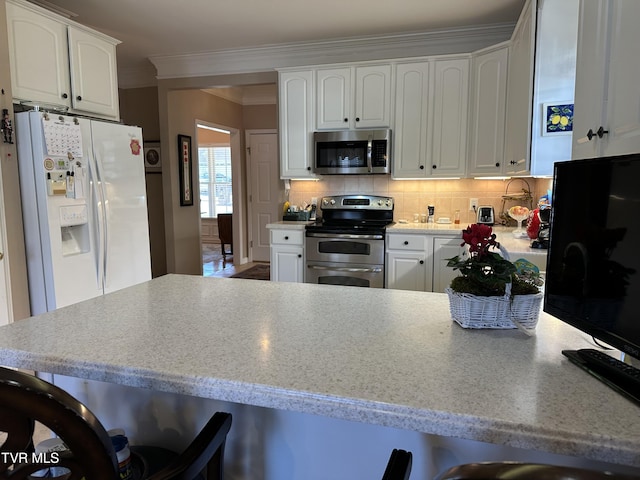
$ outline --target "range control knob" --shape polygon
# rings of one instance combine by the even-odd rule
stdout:
[[[335,199],[331,199],[330,202],[331,205],[335,205],[336,202]]]

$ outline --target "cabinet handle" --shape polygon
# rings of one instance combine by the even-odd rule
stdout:
[[[517,165],[518,162],[514,160],[511,160],[510,163],[512,165]]]
[[[603,138],[604,134],[608,134],[610,132],[608,130],[604,130],[603,126],[600,126],[598,130],[594,133],[592,129],[589,129],[589,130],[586,136],[590,142],[595,136],[598,136],[598,138]]]
[[[311,169],[310,165],[309,167],[308,165],[307,170],[310,171]]]
[[[66,93],[62,93],[61,97],[64,99],[67,99],[68,98],[68,94]]]
[[[404,245],[408,245],[410,243],[408,241],[404,241]]]
[[[82,97],[78,95],[76,98],[76,100],[81,101],[82,99]]]
[[[419,262],[421,265],[424,264],[424,260],[420,260],[420,262]]]

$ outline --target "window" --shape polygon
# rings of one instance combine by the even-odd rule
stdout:
[[[218,146],[198,147],[201,217],[211,217],[215,218],[220,213],[232,213],[232,184],[231,161],[231,149],[229,145],[222,145]]]

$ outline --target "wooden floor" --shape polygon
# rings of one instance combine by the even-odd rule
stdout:
[[[203,276],[216,277],[229,277],[237,273],[256,265],[253,261],[242,265],[234,266],[233,261],[234,261],[233,256],[227,255],[226,262],[223,257],[220,244],[202,244],[203,268]]]

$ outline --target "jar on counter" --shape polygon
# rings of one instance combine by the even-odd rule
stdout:
[[[119,433],[123,430],[117,429],[109,431],[110,436],[117,458],[120,477],[121,480],[133,480],[133,471],[131,463],[131,453],[129,448],[128,439],[124,434]],[[112,434],[117,432],[117,435]]]

